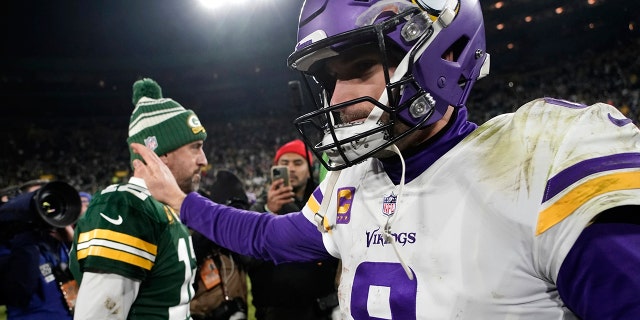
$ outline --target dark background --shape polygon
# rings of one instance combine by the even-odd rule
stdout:
[[[1,5],[0,34],[2,45],[0,52],[0,106],[3,118],[21,121],[37,116],[96,117],[107,115],[129,116],[131,111],[131,84],[138,78],[151,77],[160,82],[165,94],[196,110],[203,117],[231,117],[297,112],[291,109],[287,82],[298,79],[298,75],[287,68],[285,61],[296,41],[296,26],[301,0],[226,1],[220,9],[208,10],[195,0],[85,0],[81,1],[6,1]],[[495,1],[483,1],[489,51],[492,55],[492,74],[517,71],[521,68],[559,67],[585,51],[597,51],[618,46],[623,51],[626,43],[639,35],[640,0],[596,0],[593,6],[586,0],[564,1],[564,14],[554,14],[559,1],[541,0],[504,0],[501,8],[496,10]],[[506,24],[503,30],[495,29],[498,23]],[[532,22],[524,22],[525,16],[532,16]]]
[[[0,187],[18,184],[36,178],[59,179],[70,183],[80,190],[95,192],[109,184],[124,181],[130,173],[129,154],[126,142],[129,118],[132,111],[131,90],[133,82],[143,77],[152,77],[162,86],[164,95],[195,111],[207,129],[209,138],[204,142],[209,162],[202,185],[205,189],[212,184],[216,170],[229,169],[242,179],[249,193],[260,194],[276,149],[285,141],[298,137],[291,122],[295,117],[312,108],[310,103],[294,104],[288,82],[301,79],[286,66],[286,59],[296,44],[296,28],[301,0],[217,0],[224,5],[216,9],[206,9],[196,0],[11,0],[0,4],[0,177]],[[562,0],[563,14],[555,13],[560,1],[542,0],[481,1],[485,16],[488,50],[491,55],[491,74],[477,83],[468,101],[470,120],[479,124],[498,114],[511,111],[533,98],[551,96],[590,104],[601,100],[614,105],[638,124],[640,109],[640,0]]]

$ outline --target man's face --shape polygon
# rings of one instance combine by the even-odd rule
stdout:
[[[278,160],[278,165],[288,166],[289,172],[289,178],[291,185],[295,191],[305,188],[308,180],[310,177],[309,167],[305,158],[300,155],[296,153],[284,153]]]
[[[186,193],[197,191],[201,180],[201,174],[202,168],[208,164],[203,148],[203,141],[196,141],[183,146],[166,154],[161,157],[163,161],[171,171],[182,191]]]
[[[366,96],[379,100],[386,86],[386,82],[381,58],[377,46],[361,46],[342,53],[338,56],[328,59],[323,70],[325,77],[335,79],[335,86],[332,92],[330,104],[335,105]],[[369,102],[365,101],[338,109],[339,117],[342,123],[358,122],[366,119],[375,106]],[[402,151],[409,146],[416,145],[433,135],[438,129],[431,126],[429,130],[418,130],[395,143]],[[393,133],[397,135],[405,132],[411,128],[401,121],[396,121],[393,127]],[[393,66],[389,66],[389,78],[396,70],[397,62],[392,58],[391,62]],[[384,112],[380,119],[383,122],[388,122],[391,114]],[[447,58],[452,59],[451,54]],[[378,154],[387,156],[389,154]]]
[[[341,103],[365,96],[371,97],[375,99],[379,99],[386,86],[386,82],[384,76],[384,71],[379,54],[376,47],[370,46],[365,46],[348,51],[334,58],[329,59],[326,64],[325,71],[330,77],[335,79],[335,86],[332,93],[330,104],[333,105]],[[342,123],[346,123],[364,120],[375,106],[368,102],[363,102],[340,109],[339,114]],[[395,68],[388,69],[392,75]]]

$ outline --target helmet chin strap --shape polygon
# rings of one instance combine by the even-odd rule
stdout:
[[[405,181],[405,161],[399,149],[394,143],[385,149],[398,155],[402,164],[402,173],[400,183],[396,187],[394,191],[396,195],[396,211],[394,215],[388,217],[383,229],[384,240],[390,243],[405,273],[410,280],[414,280],[413,273],[403,258],[395,241],[391,228],[393,222],[399,214],[400,200],[402,198]],[[314,215],[314,219],[320,232],[325,233],[330,233],[335,227],[335,222],[337,218],[337,211],[331,211],[335,213],[333,220],[330,222],[327,214],[329,203],[341,172],[341,170],[337,171],[329,171],[326,177],[327,183],[319,209]]]
[[[405,174],[406,170],[405,161],[399,149],[395,144],[391,144],[387,149],[397,154],[398,155],[402,165],[402,171],[400,183],[395,187],[394,194],[396,194],[396,210],[394,215],[388,216],[385,224],[383,229],[383,233],[384,237],[387,242],[391,243],[393,249],[403,269],[410,280],[414,280],[413,273],[406,263],[400,252],[392,232],[391,229],[392,222],[396,219],[399,214],[400,200],[403,194],[403,190],[405,183]]]

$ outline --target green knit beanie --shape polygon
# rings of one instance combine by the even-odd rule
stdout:
[[[133,96],[132,101],[135,107],[130,119],[128,145],[134,142],[142,144],[148,147],[160,156],[177,149],[192,142],[206,139],[206,132],[195,113],[191,110],[187,110],[174,100],[162,97],[162,91],[159,85],[152,79],[146,78],[133,83]],[[134,153],[129,146],[131,161],[142,158]]]

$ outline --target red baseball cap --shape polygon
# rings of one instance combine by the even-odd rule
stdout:
[[[311,152],[307,150],[305,145],[303,141],[299,139],[296,139],[285,144],[278,149],[274,158],[274,164],[277,164],[281,156],[286,153],[294,153],[298,154],[309,161],[309,163],[313,163],[313,158]],[[307,155],[305,157],[305,150]]]

